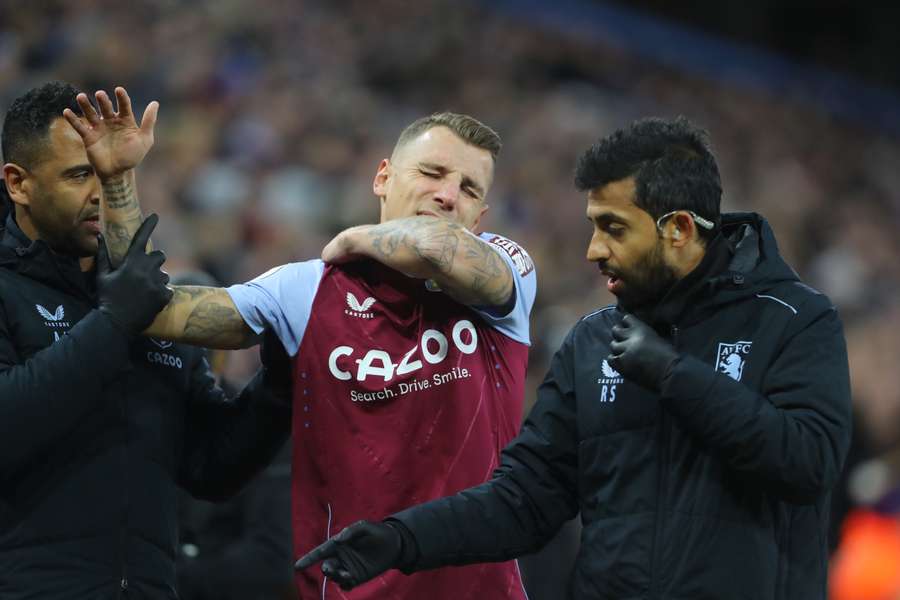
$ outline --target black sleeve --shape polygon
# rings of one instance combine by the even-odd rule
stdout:
[[[848,359],[841,323],[834,309],[829,308],[808,319],[797,317],[793,330],[787,332],[786,341],[765,375],[762,393],[758,393],[692,357],[684,356],[675,363],[664,380],[662,390],[663,404],[685,428],[734,468],[756,476],[787,501],[802,503],[813,502],[830,489],[837,480],[849,447],[851,428],[851,409]]]
[[[261,369],[234,400],[229,400],[215,382],[207,361],[203,356],[193,371],[192,399],[188,407],[184,446],[185,450],[178,482],[195,497],[215,501],[230,497],[271,461],[285,442],[290,432],[291,422],[290,402],[288,398],[274,394],[265,380],[265,370]]]
[[[417,560],[403,569],[407,572],[442,566],[507,560],[539,549],[552,537],[562,524],[577,514],[577,435],[570,335],[554,357],[549,371],[538,391],[538,399],[520,433],[502,453],[501,464],[491,481],[449,497],[436,500],[403,511],[389,518],[404,524],[413,537],[418,548]]]
[[[288,444],[275,462],[231,502],[239,502],[241,507],[242,526],[238,540],[179,564],[179,581],[202,598],[287,597],[294,586],[290,508],[290,449]]]
[[[71,430],[81,418],[99,406],[104,400],[104,390],[128,363],[129,337],[112,323],[108,316],[97,310],[89,313],[57,341],[23,361],[15,349],[4,313],[0,309],[0,473],[15,470],[46,449],[56,440]]]

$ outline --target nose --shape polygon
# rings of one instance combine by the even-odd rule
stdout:
[[[460,193],[460,186],[458,182],[445,179],[438,188],[435,193],[434,198],[442,209],[450,211],[454,208],[458,200]]]
[[[94,205],[99,205],[101,197],[101,185],[99,177],[95,175],[93,177],[93,184],[91,187],[89,202]]]
[[[610,256],[609,246],[595,233],[592,237],[588,247],[586,257],[589,262],[604,262],[608,260]]]

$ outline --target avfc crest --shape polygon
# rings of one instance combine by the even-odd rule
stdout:
[[[746,341],[739,341],[732,343],[719,343],[718,348],[715,368],[717,372],[724,373],[736,381],[740,381],[741,379],[746,360],[751,349],[752,342]]]

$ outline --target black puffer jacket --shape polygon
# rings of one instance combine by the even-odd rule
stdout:
[[[415,570],[437,565],[507,559],[539,548],[563,522],[580,510],[584,526],[570,592],[574,599],[759,600],[825,600],[826,594],[828,494],[842,467],[850,437],[850,396],[847,358],[841,323],[827,298],[801,283],[779,256],[773,234],[764,219],[751,214],[725,216],[723,230],[729,241],[719,238],[697,270],[678,284],[649,319],[682,353],[666,375],[659,395],[619,376],[604,359],[609,354],[610,328],[624,316],[615,306],[587,316],[575,326],[555,356],[535,406],[519,436],[507,447],[495,479],[481,486],[395,515],[413,533],[420,550]]]
[[[178,483],[197,496],[215,500],[233,493],[275,454],[289,433],[289,406],[267,392],[259,375],[235,401],[229,401],[215,384],[201,349],[139,337],[131,342],[96,306],[91,278],[80,271],[76,261],[55,254],[41,241],[30,243],[9,216],[0,241],[0,599],[118,598],[126,588],[128,598],[174,598]]]

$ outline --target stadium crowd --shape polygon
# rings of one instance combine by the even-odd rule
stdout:
[[[685,115],[709,130],[721,166],[725,197],[723,211],[750,210],[764,213],[778,236],[782,252],[806,280],[829,295],[842,312],[848,341],[857,432],[844,484],[834,495],[838,515],[861,503],[897,516],[900,506],[883,501],[900,482],[900,371],[894,364],[900,348],[900,239],[895,233],[900,223],[900,140],[870,124],[843,121],[812,104],[794,99],[790,89],[738,88],[644,60],[605,44],[602,36],[571,35],[493,13],[486,4],[440,0],[418,3],[385,0],[374,10],[362,0],[291,3],[278,0],[120,3],[104,0],[54,1],[18,4],[0,23],[0,107],[29,87],[54,78],[74,82],[86,91],[126,85],[138,107],[157,99],[161,104],[156,144],[138,173],[142,207],[161,216],[153,241],[167,252],[169,272],[203,269],[225,283],[245,281],[277,264],[316,257],[333,234],[353,224],[377,221],[377,203],[371,199],[371,166],[389,154],[395,132],[415,117],[443,109],[473,114],[499,131],[505,142],[484,228],[499,229],[528,248],[541,276],[533,322],[527,403],[531,403],[552,352],[578,317],[613,301],[599,272],[582,257],[591,231],[584,219],[584,200],[571,183],[577,152],[608,132],[643,115]],[[248,379],[258,365],[255,349],[234,353],[225,377],[238,382]]]

